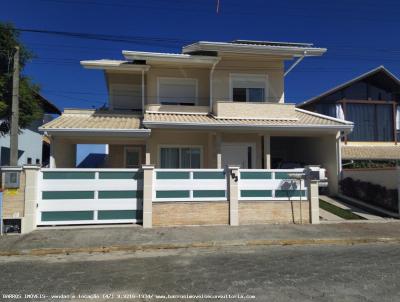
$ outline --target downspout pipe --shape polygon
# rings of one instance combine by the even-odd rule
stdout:
[[[304,59],[307,53],[307,51],[304,51],[302,56],[297,59],[288,69],[284,74],[284,77],[286,77],[290,72],[291,71]]]
[[[220,59],[217,59],[219,60],[214,63],[213,63],[212,67],[210,71],[209,81],[209,94],[210,92],[209,100],[209,104],[210,112],[212,112],[213,108],[213,74],[216,66],[220,61]]]

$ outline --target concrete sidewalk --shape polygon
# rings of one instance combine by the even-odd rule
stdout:
[[[258,225],[233,227],[227,226],[211,226],[144,229],[139,226],[131,226],[87,228],[53,229],[37,230],[29,234],[19,236],[13,235],[3,236],[0,240],[0,256],[15,255],[35,255],[58,254],[85,252],[135,251],[140,250],[173,249],[184,248],[265,245],[343,244],[349,244],[383,242],[400,242],[400,222],[395,222],[376,224],[355,224],[347,223],[331,225]]]

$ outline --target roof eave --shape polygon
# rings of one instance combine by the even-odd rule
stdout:
[[[89,69],[111,70],[122,71],[143,71],[141,70],[148,71],[150,68],[150,66],[145,64],[128,64],[127,65],[128,61],[122,61],[119,63],[110,63],[93,60],[94,61],[80,61],[80,63],[84,68]]]
[[[108,129],[98,128],[94,129],[84,128],[49,128],[39,127],[39,131],[49,135],[66,136],[101,136],[108,135],[123,137],[139,137],[144,138],[149,137],[151,133],[151,129]]]
[[[233,45],[229,43],[219,43],[213,42],[201,41],[183,47],[183,53],[202,50],[226,52],[244,53],[267,54],[298,57],[301,56],[320,56],[324,54],[327,50],[326,48],[302,47],[269,46],[263,45],[245,45],[237,44]]]
[[[145,60],[151,62],[169,62],[174,63],[203,64],[210,65],[216,63],[221,59],[218,57],[183,54],[155,53],[149,52],[131,51],[123,50],[122,53],[127,60]]]
[[[349,133],[353,130],[353,125],[255,125],[257,124],[249,125],[227,124],[201,123],[173,122],[165,122],[143,121],[143,125],[149,128],[180,128],[182,127],[194,129],[205,129],[216,128],[220,129],[225,127],[231,129],[264,130],[268,129],[275,130],[286,131],[284,130],[301,131],[309,130],[316,131],[325,131],[330,130],[335,131],[344,131],[345,133]]]

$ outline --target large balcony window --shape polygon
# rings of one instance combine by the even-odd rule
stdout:
[[[266,95],[267,85],[267,79],[266,75],[260,74],[231,74],[230,77],[231,95],[231,99],[236,102],[263,102],[267,101]]]

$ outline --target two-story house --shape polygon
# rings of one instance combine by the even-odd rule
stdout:
[[[97,60],[81,61],[82,66],[89,69],[98,69],[104,71],[109,97],[108,110],[67,109],[60,117],[40,128],[51,137],[52,145],[50,166],[54,168],[76,167],[76,144],[108,144],[107,168],[139,167],[143,164],[153,164],[159,168],[221,168],[227,165],[238,165],[244,168],[290,168],[313,164],[327,168],[330,192],[335,193],[341,167],[340,150],[341,133],[347,135],[352,129],[352,122],[300,109],[285,101],[284,84],[286,61],[297,59],[296,64],[305,57],[321,56],[327,49],[313,47],[309,44],[248,41],[239,40],[231,42],[198,42],[184,47],[180,54],[133,51],[122,51],[126,60]]]
[[[345,119],[354,123],[354,128],[352,132],[343,136],[342,153],[342,159],[349,161],[353,160],[366,161],[376,160],[380,161],[395,160],[400,160],[400,145],[397,144],[400,137],[400,80],[384,67],[380,66],[368,72],[335,87],[298,105],[298,108],[308,110],[338,118]]]

